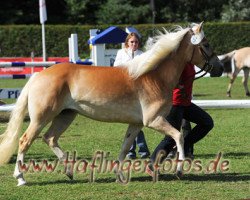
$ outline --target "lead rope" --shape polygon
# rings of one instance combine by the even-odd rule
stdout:
[[[199,76],[194,78],[194,80],[200,79],[201,78],[205,76],[208,72],[209,71],[205,71],[202,75]],[[195,73],[195,75],[199,74],[204,71],[205,66],[204,68],[199,70],[199,71]],[[205,65],[206,65],[206,64],[205,63]]]

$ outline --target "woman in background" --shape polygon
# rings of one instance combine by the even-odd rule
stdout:
[[[126,62],[143,53],[142,51],[138,49],[140,44],[140,39],[137,33],[131,32],[133,33],[129,33],[125,41],[125,48],[118,50],[116,58],[114,64],[114,66],[119,66]],[[138,134],[134,142],[129,151],[128,155],[127,155],[129,159],[135,159],[136,157],[136,144],[138,145],[139,149],[139,151],[138,152],[141,158],[145,158],[149,157],[150,153],[148,148],[147,145],[143,131],[141,130]]]

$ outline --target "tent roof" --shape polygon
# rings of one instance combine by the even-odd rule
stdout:
[[[126,38],[128,34],[126,32],[119,28],[114,26],[112,26],[97,35],[88,41],[89,44],[102,44],[111,43],[115,44],[120,43],[124,43]]]

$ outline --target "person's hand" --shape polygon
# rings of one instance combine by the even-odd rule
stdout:
[[[184,86],[185,85],[179,84],[178,83],[177,88],[180,90],[181,98],[186,98],[187,97]]]

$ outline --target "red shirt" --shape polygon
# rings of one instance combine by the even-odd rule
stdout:
[[[173,105],[189,106],[191,104],[192,96],[193,80],[194,82],[195,72],[194,65],[189,63],[188,63],[184,69],[181,75],[178,86],[173,90]]]

